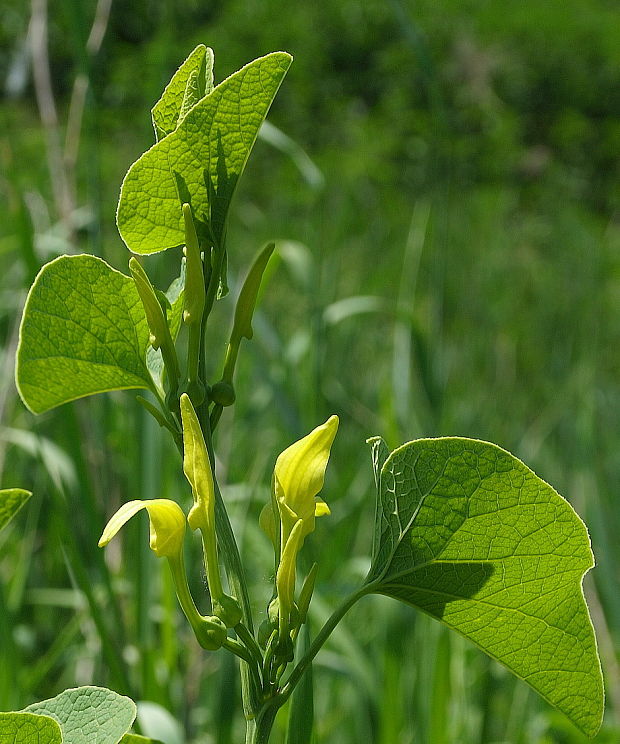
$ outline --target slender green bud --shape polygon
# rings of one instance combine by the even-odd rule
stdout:
[[[231,334],[226,354],[222,379],[228,382],[232,382],[233,374],[242,337],[251,339],[253,335],[252,319],[264,271],[275,247],[275,243],[270,243],[263,248],[255,259],[246,277],[237,301]]]
[[[265,269],[275,247],[275,243],[268,243],[259,253],[255,259],[246,277],[237,301],[231,338],[239,338],[244,337],[250,340],[253,336],[252,319],[260,286]]]
[[[170,385],[170,391],[176,398],[176,390],[180,373],[174,344],[162,305],[144,269],[133,256],[129,262],[129,268],[133,278],[145,312],[150,333],[150,342],[154,349],[161,348],[163,360],[169,377]]]
[[[154,349],[160,348],[166,341],[170,334],[167,322],[159,299],[145,271],[135,257],[132,257],[129,262],[129,268],[133,278],[145,312],[150,332],[150,342]]]

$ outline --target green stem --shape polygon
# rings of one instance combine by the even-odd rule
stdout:
[[[191,322],[188,327],[188,344],[187,363],[188,393],[195,408],[203,402],[205,394],[205,389],[200,377],[200,364],[202,329],[200,323]]]
[[[207,581],[212,600],[215,604],[220,601],[223,594],[215,535],[215,531],[211,516],[209,519],[209,524],[200,528],[201,532],[205,567],[207,576]]]
[[[212,468],[215,497],[215,515],[216,531],[230,588],[238,600],[242,611],[242,621],[249,633],[253,633],[253,626],[249,595],[239,551],[219,487],[215,471],[215,459],[209,417],[208,405],[204,404],[198,408],[197,413],[204,436]],[[248,666],[242,665],[241,670],[242,694],[245,715],[248,720],[255,716],[260,707],[261,686],[257,687],[255,683],[251,683]]]
[[[255,719],[247,722],[245,744],[268,744],[270,735],[272,730],[276,715],[281,704],[274,703],[264,707]]]
[[[215,430],[220,419],[221,415],[223,411],[223,406],[219,404],[214,404],[210,416],[210,426],[212,431]]]
[[[370,586],[365,585],[348,597],[333,613],[321,629],[306,653],[294,668],[283,687],[281,691],[282,700],[287,700],[308,666],[312,661],[324,644],[330,635],[349,609],[362,597],[371,592]]]
[[[227,638],[222,646],[227,649],[246,662],[248,668],[254,685],[257,690],[261,690],[263,685],[262,686],[261,670],[260,666],[249,651],[244,645],[233,639]]]
[[[243,623],[239,623],[234,629],[238,637],[245,645],[252,656],[258,663],[262,665],[263,657],[261,650],[252,634],[251,634]]]
[[[214,303],[220,279],[224,260],[226,253],[224,246],[224,241],[222,240],[221,244],[217,245],[214,250],[214,261],[207,288],[203,318],[204,322],[208,318]]]
[[[189,589],[184,562],[181,556],[176,555],[168,557],[168,563],[173,577],[175,589],[179,603],[188,621],[195,633],[199,629],[204,620],[204,618],[198,610]]]

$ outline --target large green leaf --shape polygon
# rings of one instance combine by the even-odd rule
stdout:
[[[419,608],[461,633],[521,678],[565,714],[590,737],[599,729],[603,711],[603,685],[594,632],[582,590],[583,576],[594,564],[586,527],[566,500],[515,457],[493,444],[460,438],[422,439],[404,445],[389,455],[381,440],[373,440],[373,459],[377,467],[379,499],[373,560],[367,583],[369,590],[396,598]]]
[[[0,743],[5,744],[62,744],[63,740],[60,727],[54,719],[46,716],[23,712],[2,712],[0,716]]]
[[[86,255],[60,257],[45,265],[37,276],[27,298],[21,325],[16,368],[16,383],[24,403],[35,413],[40,413],[61,404],[84,396],[109,390],[153,387],[145,360],[149,333],[142,305],[133,281],[98,258]]]
[[[31,496],[32,492],[17,488],[5,489],[0,490],[0,530],[4,528],[13,517],[21,508]]]
[[[186,94],[195,95],[195,103],[213,88],[213,51],[200,43],[192,52],[173,76],[159,100],[151,110],[153,124],[157,140],[161,140],[176,129],[179,119],[182,115]]]
[[[171,134],[163,138],[133,164],[123,180],[117,214],[119,231],[128,248],[135,253],[147,254],[182,245],[185,240],[181,203],[190,203],[200,239],[221,241],[230,200],[261,126],[292,59],[287,53],[275,52],[252,62],[220,84],[189,111]]]
[[[105,688],[87,686],[78,688],[67,689],[54,698],[30,705],[25,711],[51,717],[57,721],[61,727],[63,744],[117,744],[130,728],[136,716],[136,707],[132,700]]]

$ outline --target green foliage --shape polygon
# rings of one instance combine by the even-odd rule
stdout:
[[[0,531],[4,528],[28,500],[32,494],[28,491],[16,488],[4,489],[0,490]]]
[[[30,291],[23,314],[16,366],[16,383],[22,399],[32,412],[41,413],[70,400],[109,390],[152,387],[152,381],[146,366],[146,351],[149,333],[142,305],[133,281],[111,267],[102,260],[92,256],[81,255],[61,257],[47,264],[38,275]]]
[[[534,482],[541,485],[541,500],[534,503],[525,503],[520,492],[524,490],[528,496],[530,487],[515,485],[521,480],[529,484],[525,472],[535,476],[516,460],[492,445],[469,441],[464,449],[471,454],[471,448],[487,446],[492,454],[501,452],[512,464],[507,468],[487,473],[480,463],[488,465],[490,456],[476,452],[476,468],[462,451],[456,453],[426,453],[420,459],[423,465],[424,476],[442,468],[442,462],[458,472],[443,495],[434,488],[416,491],[410,482],[397,476],[396,469],[401,466],[396,453],[409,449],[407,445],[391,455],[381,441],[376,441],[373,453],[379,482],[379,527],[384,523],[390,526],[386,530],[379,529],[367,589],[395,596],[443,620],[448,625],[455,628],[500,660],[552,701],[589,733],[597,727],[601,699],[600,674],[598,674],[598,658],[581,590],[582,574],[593,564],[585,528],[554,491],[537,479]],[[188,241],[182,233],[181,203],[192,203],[192,212],[196,216],[201,248],[204,251],[204,270],[211,287],[218,287],[218,294],[224,294],[226,257],[224,251],[226,220],[232,195],[258,130],[289,62],[288,56],[280,53],[257,60],[227,80],[211,93],[208,81],[212,67],[211,51],[199,46],[175,76],[152,113],[158,143],[133,166],[124,184],[118,213],[119,228],[127,241],[123,229],[135,230],[133,251],[150,253]],[[41,344],[44,333],[43,321],[37,320],[37,312],[51,314],[49,308],[56,313],[54,302],[49,302],[49,295],[40,289],[37,303],[32,299],[37,296],[33,287],[24,318],[16,375],[22,394],[32,410],[44,410],[70,399],[109,389],[126,387],[152,387],[151,375],[161,398],[170,375],[164,375],[164,367],[170,372],[170,366],[141,334],[139,343],[124,346],[123,364],[117,364],[111,375],[100,370],[100,357],[93,349],[99,342],[103,353],[110,333],[116,334],[119,330],[127,342],[131,336],[129,326],[119,325],[119,318],[107,316],[105,308],[118,304],[114,292],[107,297],[98,310],[105,318],[102,325],[100,316],[94,311],[95,301],[87,309],[76,303],[71,293],[66,293],[71,298],[62,311],[60,339],[64,362],[59,364],[51,351],[59,327],[53,325],[54,332],[45,339],[49,345]],[[406,281],[403,279],[394,338],[399,337],[401,356],[394,351],[394,380],[398,379],[398,385],[394,384],[401,391],[411,384],[409,353],[420,364],[422,394],[426,394],[424,414],[429,414],[423,427],[427,431],[446,426],[454,427],[454,419],[441,419],[441,402],[446,380],[438,370],[441,366],[436,359],[423,358],[439,346],[442,328],[429,322],[427,328],[409,305]],[[344,394],[345,384],[353,388],[360,381],[351,379],[340,384],[340,370],[350,366],[350,357],[340,349],[340,357],[331,361],[338,366],[338,385],[325,385],[321,375],[317,375],[311,386],[287,373],[294,367],[293,350],[277,347],[273,362],[278,365],[267,387],[282,406],[270,406],[277,410],[275,414],[289,416],[291,428],[300,427],[300,418],[311,418],[314,421],[324,393],[331,403]],[[311,258],[305,267],[311,269],[301,279],[315,312],[312,331],[306,329],[300,337],[302,350],[300,369],[317,371],[314,364],[305,364],[303,348],[311,349],[310,355],[316,353],[316,361],[320,361],[320,354],[315,352],[319,345],[323,355],[323,339],[319,332],[323,329],[320,314],[322,300],[335,290],[335,277],[344,282],[355,282],[356,267],[344,250],[341,256],[341,265],[333,259],[325,276],[334,284],[326,291]],[[231,383],[213,385],[210,395],[196,403],[197,409],[205,402],[200,412],[198,426],[206,433],[209,456],[214,461],[211,438],[223,406],[235,401],[235,393]],[[138,638],[142,652],[140,661],[144,687],[158,688],[148,633],[142,634],[143,627],[152,628],[150,614],[153,600],[146,582],[137,581],[141,605],[138,614],[143,614]],[[525,503],[526,513],[520,519],[508,520],[503,509],[497,508],[498,515],[491,512],[476,516],[474,522],[469,512],[464,516],[461,510],[464,498],[470,508],[480,496],[478,490],[489,485],[498,486],[498,504],[503,496],[509,500],[514,491],[520,491],[508,507],[511,514],[514,506]],[[301,676],[290,731],[301,740],[310,740],[310,733],[307,729],[312,718],[310,708],[305,704],[312,691],[312,680],[308,672]],[[536,528],[545,538],[538,562],[518,553],[519,548],[514,548],[513,553],[497,557],[490,548],[498,549],[498,541],[504,540],[511,550],[509,537],[524,543],[532,539],[532,520],[541,517],[537,510],[533,518],[529,511],[542,509],[541,526],[536,522]],[[183,307],[191,306],[191,298],[182,297],[182,280],[177,281],[173,298],[169,292],[166,298],[155,289],[151,299],[161,302],[173,340],[178,330]],[[265,661],[259,648],[239,635],[245,646],[230,639],[229,647],[249,663],[249,667],[259,681],[253,680],[255,691],[260,689],[260,673],[265,671],[266,665],[259,669],[260,662]],[[242,335],[252,336],[251,313],[258,288],[250,283],[250,294],[244,295],[243,289],[237,309],[247,306],[250,311],[248,317],[236,316],[230,346],[237,345]],[[229,535],[222,532],[225,515],[216,481],[214,496],[217,498],[221,552],[228,564],[229,578],[235,579],[234,562],[229,560],[235,546]],[[153,490],[164,489],[174,482],[172,479],[167,484],[157,482],[155,474],[161,464],[154,455],[149,462],[128,470],[131,489],[140,466],[144,471],[142,479]],[[178,425],[178,411],[176,392],[165,399],[172,416],[168,411],[160,412],[151,403],[146,402],[147,410],[155,413],[157,420],[170,428],[180,445],[179,431],[174,428],[174,419]],[[450,642],[443,636],[437,646],[441,650],[434,690],[449,688],[448,677]],[[443,302],[442,294],[450,282],[458,283],[452,270],[444,276],[442,267],[434,270],[429,302]],[[583,669],[575,665],[575,647],[572,647],[569,635],[561,630],[568,619],[577,625],[578,642],[585,643]],[[570,689],[577,687],[574,680],[581,674],[588,677],[589,683],[579,687],[579,694],[589,696],[589,701],[559,700],[558,684]],[[244,104],[251,107],[258,101],[264,113],[252,119],[252,111],[248,113],[239,106],[239,127],[230,115],[230,105],[235,96],[244,96]],[[441,740],[435,731],[446,733],[442,712],[446,706],[442,705],[438,695],[433,699],[432,724],[428,727],[434,733],[430,740]],[[394,402],[394,421],[390,422],[395,427],[405,422],[408,429],[417,429],[421,421],[409,419],[408,406]],[[389,300],[383,298],[354,298],[348,307],[356,306],[371,309],[391,309]],[[548,643],[557,644],[567,667],[550,673]],[[255,83],[258,64],[265,65],[272,90],[271,99]],[[82,339],[70,329],[84,327],[90,334],[95,326],[97,331],[93,347],[85,355]],[[486,531],[476,543],[458,543],[475,521],[476,525],[484,524]],[[381,286],[385,284],[381,266],[376,265],[381,255],[372,239],[368,244],[371,245],[373,275],[380,278]],[[27,391],[29,373],[22,370],[31,364],[45,387]],[[528,653],[539,652],[546,666],[542,671],[529,667]],[[467,314],[450,307],[450,292],[445,303],[445,317],[450,317],[450,311],[462,323]],[[368,168],[365,159],[363,167],[388,177],[388,158],[380,159],[381,167],[375,169]],[[200,355],[199,375],[205,375],[211,363],[210,355]],[[568,527],[573,531],[562,545],[557,532],[559,526]],[[256,431],[250,426],[247,433],[252,445],[247,450],[256,450]],[[417,632],[422,643],[426,643],[425,626],[416,619]],[[284,670],[274,668],[271,680],[276,689]],[[383,490],[383,477],[391,477],[399,486],[391,491],[389,486]],[[389,218],[389,204],[378,211],[381,224]],[[517,610],[522,611],[522,604],[528,602],[528,612],[524,619],[516,620]],[[538,627],[552,618],[553,621],[540,637],[530,638],[536,636]],[[214,126],[222,124],[228,138],[223,144],[218,130],[214,134]],[[353,224],[365,231],[364,221],[359,219],[359,209],[353,215]],[[292,305],[301,303],[285,302],[283,316],[294,315]],[[561,564],[562,573],[553,573],[547,558]],[[124,293],[127,286],[118,277],[124,277],[105,265],[107,270],[117,275],[116,280]],[[411,519],[404,530],[397,523],[404,513]],[[296,408],[302,399],[310,401],[305,414]],[[557,524],[547,525],[548,514],[561,516]],[[64,384],[71,393],[65,399],[57,387]],[[569,555],[561,552],[579,542],[579,549]],[[232,458],[233,471],[241,468],[241,458]],[[421,700],[422,717],[429,699],[418,693]],[[374,348],[371,361],[380,366],[380,356]],[[552,607],[546,605],[549,594],[543,594],[551,584]],[[446,256],[433,252],[433,260],[440,264]],[[139,378],[140,384],[126,384],[127,378],[132,376]],[[365,545],[363,526],[356,544]],[[294,390],[287,389],[286,379],[295,379]],[[574,617],[567,618],[566,607],[575,607]],[[397,724],[383,732],[390,742],[390,731],[396,732]],[[337,229],[348,235],[346,219]],[[394,659],[400,660],[395,643],[391,644]],[[148,577],[148,566],[144,566],[138,578]],[[237,350],[225,360],[231,359],[230,378]],[[244,71],[251,70],[249,82],[241,78]],[[386,264],[391,272],[396,263],[386,258]],[[77,284],[84,290],[91,287],[90,281]],[[417,472],[417,460],[413,470],[421,483],[425,479]],[[504,641],[504,647],[498,650],[494,648],[499,639]],[[379,152],[383,139],[373,136],[372,143],[379,143]],[[368,651],[380,659],[381,649]],[[319,93],[332,103],[333,97],[325,96],[323,87]],[[416,689],[429,689],[416,680]],[[561,682],[561,679],[574,673],[568,683]],[[73,277],[65,277],[64,285],[69,286]],[[175,626],[168,615],[168,631]],[[394,211],[398,211],[401,201],[395,200]],[[459,557],[446,559],[451,550]],[[207,137],[199,128],[207,124]],[[532,578],[525,576],[525,569],[531,569]],[[350,456],[350,467],[359,458]],[[480,485],[470,491],[477,477]],[[433,664],[436,661],[429,650],[428,657]],[[318,635],[323,644],[328,634]],[[563,504],[569,510],[562,512],[558,504]],[[329,619],[326,627],[332,630],[334,625]],[[480,421],[481,413],[476,409],[476,421]],[[346,313],[337,319],[340,321],[351,315]],[[398,690],[398,682],[393,682],[392,690]],[[246,121],[252,119],[250,128],[245,128]],[[407,468],[412,465],[403,454]],[[42,345],[45,356],[38,357]],[[255,709],[259,708],[255,701],[249,700]],[[282,224],[286,224],[286,214],[282,215]],[[405,366],[407,374],[398,376]],[[467,440],[448,440],[456,444]],[[227,167],[232,164],[232,179]],[[444,306],[437,315],[443,318]],[[329,564],[330,556],[324,556],[325,563]],[[386,336],[382,322],[381,337]],[[458,287],[459,292],[465,292],[468,288]],[[214,252],[219,251],[218,261],[215,260]],[[311,646],[312,653],[316,653],[317,646]],[[355,74],[359,75],[359,66],[355,66]],[[324,359],[329,361],[330,354],[324,354]],[[327,322],[329,314],[326,312],[323,320]],[[485,544],[489,547],[485,555],[483,548]],[[488,600],[493,592],[493,605]],[[160,183],[164,185],[163,191],[159,192]],[[359,162],[353,172],[359,172]],[[464,524],[456,524],[461,517]],[[462,486],[463,494],[456,492]],[[493,623],[502,623],[498,629]],[[403,641],[403,650],[409,649]],[[296,649],[300,655],[305,649]],[[424,670],[417,673],[423,678]],[[404,264],[411,256],[405,256]],[[407,394],[402,397],[408,403]],[[248,522],[250,534],[252,522]],[[251,633],[251,621],[247,621]],[[265,442],[270,437],[262,436]],[[348,271],[341,271],[343,265]],[[167,658],[174,658],[173,652]],[[217,250],[211,253],[212,246]]]
[[[99,744],[117,744],[131,726],[136,716],[136,706],[130,699],[105,688],[87,686],[65,690],[54,698],[30,705],[25,711],[39,715],[55,719],[61,727],[63,744],[91,744],[95,741]]]
[[[176,72],[159,100],[154,106],[151,113],[157,142],[175,130],[182,116],[206,94],[210,93],[213,88],[213,51],[203,45],[198,45]]]
[[[378,502],[373,560],[367,583],[374,590],[418,607],[464,635],[522,679],[565,714],[590,737],[598,731],[603,715],[603,685],[594,632],[582,591],[583,576],[594,564],[588,533],[582,521],[566,501],[519,460],[493,444],[461,438],[422,439],[404,445],[387,456],[383,440],[373,440],[373,460],[376,464]]]
[[[291,62],[290,54],[277,52],[255,60],[227,79],[190,110],[174,131],[147,151],[129,170],[122,185],[117,215],[117,222],[120,233],[128,248],[136,253],[147,254],[182,245],[186,239],[181,204],[190,203],[199,238],[220,246],[223,240],[229,204],[261,125]]]
[[[60,727],[56,720],[48,716],[24,712],[11,712],[7,713],[1,712],[0,717],[0,741],[7,744],[63,744],[63,739]]]
[[[125,734],[121,740],[119,744],[163,744],[158,740],[144,736],[135,734]]]

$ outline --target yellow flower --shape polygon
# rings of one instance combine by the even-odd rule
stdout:
[[[183,470],[192,488],[194,503],[188,515],[187,520],[192,530],[200,529],[202,538],[205,567],[209,589],[211,596],[214,614],[219,616],[228,627],[233,627],[241,620],[241,612],[238,601],[223,591],[219,567],[215,521],[215,485],[207,448],[198,418],[189,396],[184,392],[179,399],[182,418],[184,453]]]
[[[272,541],[279,556],[276,583],[280,609],[281,634],[287,629],[291,610],[294,602],[296,559],[306,536],[315,529],[315,518],[330,513],[329,506],[316,496],[323,487],[325,472],[338,426],[338,417],[334,415],[306,436],[293,444],[280,454],[275,464],[271,502],[261,512],[260,525]]]
[[[333,415],[323,424],[282,452],[277,459],[274,471],[274,492],[281,523],[281,554],[283,550],[297,520],[302,520],[299,548],[303,543],[303,538],[315,529],[315,517],[322,516],[330,513],[329,506],[316,496],[323,487],[325,472],[330,454],[330,450],[338,428],[338,417]]]
[[[150,547],[158,557],[172,557],[181,554],[185,530],[185,515],[177,503],[167,499],[155,499],[153,500],[135,500],[124,504],[112,517],[107,524],[99,541],[99,547],[106,546],[128,520],[141,510],[146,509],[149,515],[150,525]]]

